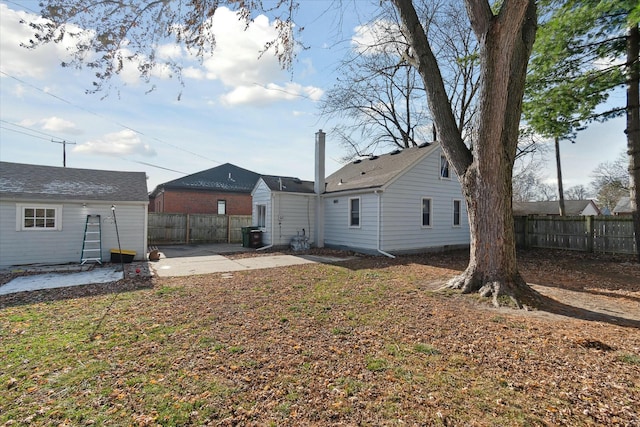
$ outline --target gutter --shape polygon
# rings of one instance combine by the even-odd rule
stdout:
[[[377,222],[377,249],[376,247],[377,252],[387,257],[395,259],[396,257],[393,255],[384,251],[380,248],[381,232],[380,234],[381,222],[381,197],[382,191],[377,190],[373,193],[377,194],[378,198]]]

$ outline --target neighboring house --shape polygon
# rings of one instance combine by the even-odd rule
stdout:
[[[287,244],[304,227],[314,245],[385,255],[464,247],[469,247],[470,237],[466,207],[459,182],[437,143],[358,160],[346,165],[325,179],[324,174],[324,132],[316,133],[316,154],[315,195],[311,195],[311,183],[300,181],[305,191],[295,191],[287,197],[275,197],[282,193],[276,183],[259,182],[254,191],[253,225],[264,224],[263,232],[269,233],[271,228],[278,237],[272,241],[278,244]],[[296,218],[296,226],[279,231],[280,221]],[[271,212],[267,203],[270,195],[272,206],[279,203]],[[307,230],[303,224],[311,224]]]
[[[632,214],[630,197],[621,197],[619,201],[617,203],[613,210],[613,215],[620,216],[631,216]]]
[[[314,183],[310,181],[303,181],[297,178],[273,176],[261,176],[252,192],[253,204],[253,224],[262,230],[262,244],[270,246],[288,246],[293,236],[307,236],[311,242],[314,231],[316,195],[314,191]]]
[[[60,263],[81,262],[85,228],[88,215],[100,215],[101,257],[103,262],[110,261],[110,249],[118,247],[118,234],[122,250],[136,251],[136,260],[144,259],[146,255],[147,239],[147,219],[148,197],[145,172],[124,172],[56,167],[0,162],[0,267],[38,263],[55,264]]]
[[[530,215],[543,216],[560,216],[559,201],[539,201],[535,202],[513,202],[513,216],[526,216]],[[570,216],[592,216],[601,214],[600,210],[593,200],[565,200],[565,215]]]
[[[244,169],[229,163],[226,163],[217,167],[196,173],[158,185],[150,195],[149,212],[196,214],[251,215],[252,210],[251,197],[251,192],[259,178],[260,174]]]

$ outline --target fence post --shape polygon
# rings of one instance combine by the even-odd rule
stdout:
[[[587,244],[587,248],[586,248],[588,253],[593,253],[594,249],[594,236],[595,232],[594,227],[594,217],[592,216],[587,216],[586,219]]]
[[[190,215],[188,214],[186,214],[186,223],[185,244],[189,244],[190,236]]]

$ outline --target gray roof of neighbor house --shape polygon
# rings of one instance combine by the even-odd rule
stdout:
[[[255,172],[244,169],[229,163],[226,163],[219,166],[189,175],[158,185],[153,191],[152,196],[155,196],[161,189],[184,190],[202,190],[220,192],[245,193],[250,194],[261,175]]]
[[[374,189],[383,187],[389,183],[402,172],[408,169],[427,155],[434,151],[438,144],[434,143],[432,144],[424,144],[419,147],[407,148],[403,150],[398,150],[382,155],[354,161],[344,166],[340,169],[326,178],[326,183],[325,192],[329,193],[353,190]]]
[[[287,192],[294,193],[314,193],[314,181],[304,181],[294,177],[268,176],[261,176],[262,179],[271,191]]]
[[[536,215],[559,215],[559,201],[537,201],[535,202],[513,202],[513,213],[515,216]],[[566,215],[573,216],[581,215],[582,213],[592,201],[590,200],[564,200]],[[594,205],[597,211],[598,207]]]
[[[613,211],[614,214],[627,213],[632,213],[631,208],[631,203],[630,197],[621,197],[614,208]]]
[[[71,168],[0,162],[0,195],[3,199],[26,200],[50,200],[54,201],[71,200],[97,200],[113,202],[120,201],[133,201],[148,202],[146,175],[144,172],[128,172]]]

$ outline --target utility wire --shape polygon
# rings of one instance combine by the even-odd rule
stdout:
[[[129,126],[123,124],[85,108],[63,98],[42,89],[17,77],[0,70],[0,74],[4,75],[42,93],[52,97],[62,102],[100,118],[111,122],[125,129],[130,130],[135,133],[152,139],[156,141],[167,145],[173,147],[173,148],[187,153],[218,164],[223,164],[221,162],[191,151],[179,146],[160,139],[156,137],[146,135],[142,132]]]

